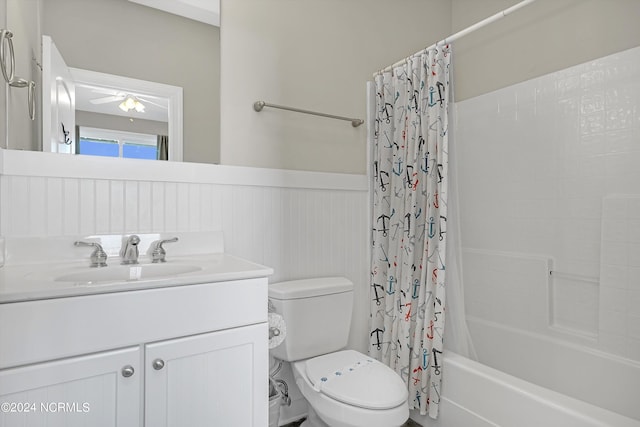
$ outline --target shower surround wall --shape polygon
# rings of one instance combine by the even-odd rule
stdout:
[[[461,220],[467,314],[472,324],[487,322],[570,342],[634,361],[640,361],[640,167],[640,48],[635,48],[457,103],[456,144],[460,175]]]
[[[362,306],[356,303],[350,345],[364,352],[367,347],[368,240],[367,213],[367,185],[365,176],[281,171],[194,164],[165,165],[179,170],[164,180],[136,180],[135,175],[147,175],[144,161],[126,162],[132,172],[113,163],[102,164],[102,169],[113,176],[125,175],[128,179],[103,179],[77,177],[84,173],[66,162],[57,168],[45,165],[52,153],[0,152],[4,170],[0,176],[0,206],[1,234],[5,237],[43,237],[68,236],[70,248],[76,237],[97,234],[121,234],[184,231],[223,231],[226,252],[275,268],[270,282],[318,276],[344,275],[352,280],[361,294],[356,300],[366,302]],[[42,162],[41,166],[32,164],[34,159]],[[50,176],[67,173],[70,177]]]

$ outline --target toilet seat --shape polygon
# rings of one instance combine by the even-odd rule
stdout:
[[[368,409],[381,410],[395,408],[405,403],[408,397],[408,393],[405,385],[401,378],[391,369],[373,358],[353,350],[345,350],[308,359],[304,363],[305,372],[314,390],[323,394],[330,398],[346,404]]]
[[[310,427],[399,427],[409,418],[409,412],[407,400],[408,392],[402,379],[394,371],[377,361],[369,362],[371,358],[358,352],[346,350],[295,362],[291,365],[296,383],[309,405],[309,417],[304,425]],[[359,361],[365,364],[352,371],[347,370]],[[346,368],[347,374],[336,375],[342,368]],[[328,374],[334,375],[330,381]],[[328,378],[324,382],[321,378]],[[376,407],[381,409],[370,409]]]

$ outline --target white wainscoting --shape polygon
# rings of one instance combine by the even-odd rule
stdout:
[[[357,285],[350,346],[363,351],[367,349],[368,295],[368,218],[366,177],[287,171],[272,171],[256,169],[253,173],[255,185],[250,185],[252,168],[236,169],[222,179],[205,173],[200,177],[167,181],[140,171],[140,181],[129,175],[124,179],[78,178],[73,171],[64,173],[49,167],[40,175],[32,165],[24,167],[6,160],[7,154],[22,163],[23,154],[37,156],[43,153],[4,153],[5,160],[0,179],[0,233],[6,237],[52,237],[69,236],[70,245],[75,237],[96,234],[119,234],[180,231],[223,231],[226,252],[275,268],[275,274],[270,278],[271,282],[318,276],[338,275],[347,277]],[[216,165],[194,165],[195,169],[220,171]],[[242,185],[232,184],[234,172]],[[177,168],[185,169],[185,164],[179,164]],[[93,176],[100,176],[101,172],[94,172]]]

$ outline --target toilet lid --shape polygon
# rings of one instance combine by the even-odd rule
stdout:
[[[408,394],[406,386],[400,377],[391,369],[377,360],[358,352],[351,350],[346,350],[313,358],[306,361],[306,374],[315,389],[332,398],[347,404],[370,409],[387,409],[396,407],[407,401]]]

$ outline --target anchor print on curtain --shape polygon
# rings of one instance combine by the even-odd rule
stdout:
[[[437,418],[441,384],[445,299],[445,258],[447,211],[448,127],[449,70],[451,51],[447,45],[408,60],[406,64],[376,76],[376,114],[373,147],[373,242],[371,266],[371,309],[370,354],[394,369],[407,384],[409,392],[409,406],[433,418]]]

